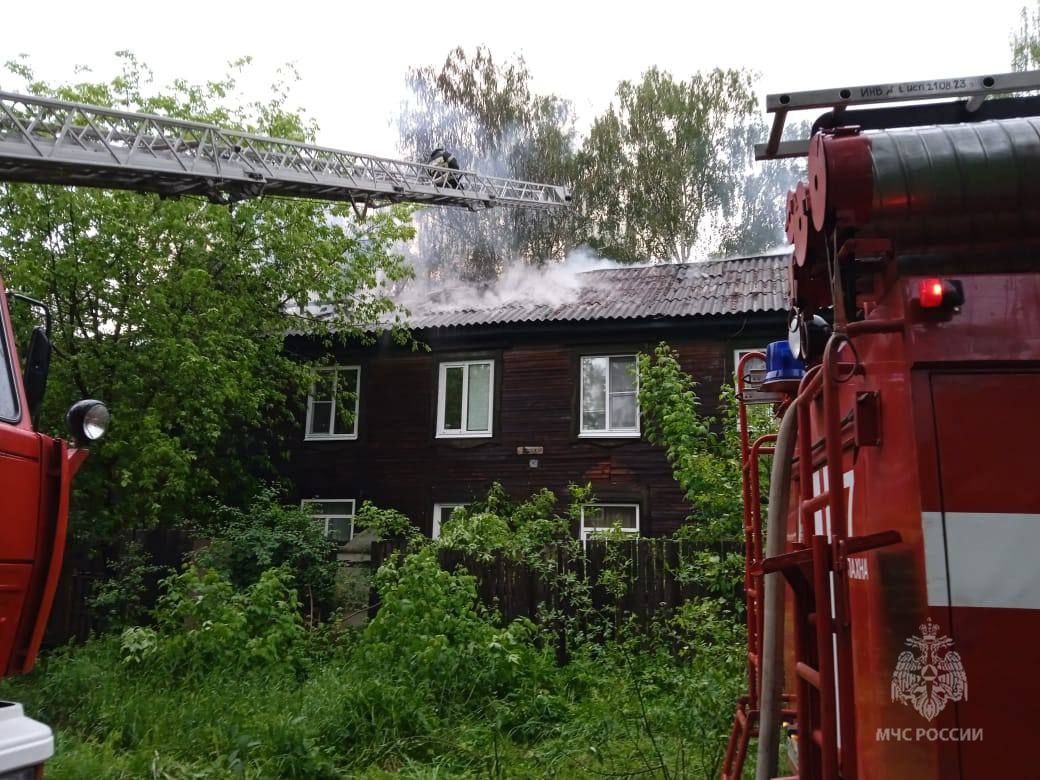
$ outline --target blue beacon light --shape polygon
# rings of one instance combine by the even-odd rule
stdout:
[[[805,375],[805,368],[802,361],[794,357],[787,340],[769,343],[766,350],[766,373],[762,384],[783,381],[798,381]]]

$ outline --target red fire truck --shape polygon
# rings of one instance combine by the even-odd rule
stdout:
[[[807,154],[809,178],[788,196],[787,231],[794,248],[789,278],[792,310],[789,338],[741,361],[737,388],[745,403],[773,402],[780,421],[779,433],[749,442],[743,407],[748,625],[748,694],[738,706],[722,777],[739,778],[750,738],[758,735],[757,779],[1038,778],[1040,768],[1031,739],[1040,721],[1040,677],[1032,675],[1040,633],[1040,495],[1033,452],[1040,428],[1040,97],[1012,95],[1040,88],[1040,73],[1032,72],[769,95],[766,108],[776,116],[769,141],[758,150],[761,159]],[[780,142],[787,112],[826,108],[807,142]],[[762,466],[771,460],[768,492],[762,488]]]
[[[165,196],[201,195],[220,205],[264,195],[351,202],[361,217],[367,209],[402,202],[482,209],[500,205],[539,209],[565,208],[571,198],[564,187],[493,177],[459,169],[454,157],[440,148],[428,163],[391,160],[157,116],[109,109],[32,96],[0,92],[0,181],[126,189]],[[102,403],[88,399],[75,404],[66,416],[73,444],[42,434],[35,425],[51,355],[47,304],[5,290],[0,279],[0,634],[0,675],[31,671],[43,637],[62,566],[72,478],[87,456],[86,445],[102,436],[108,424],[108,412]],[[0,779],[19,780],[37,775],[54,748],[50,729],[24,716],[20,704],[0,702]],[[9,301],[40,308],[48,325],[35,328],[20,362],[10,316]]]

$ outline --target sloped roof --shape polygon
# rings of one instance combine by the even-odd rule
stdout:
[[[552,304],[517,301],[485,307],[451,308],[444,305],[409,305],[412,315],[408,320],[413,328],[422,329],[500,324],[735,315],[757,312],[786,311],[788,302],[787,273],[790,255],[785,252],[761,256],[589,271],[579,274],[580,283],[572,300],[561,304]]]

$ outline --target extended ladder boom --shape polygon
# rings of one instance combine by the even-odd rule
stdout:
[[[352,202],[355,206],[376,207],[402,202],[462,206],[477,210],[498,205],[545,209],[565,207],[571,199],[565,187],[481,175],[470,171],[451,171],[421,163],[393,160],[221,128],[210,124],[110,109],[47,98],[0,92],[0,180],[122,189],[157,193],[164,196],[201,195],[221,204],[266,195]]]

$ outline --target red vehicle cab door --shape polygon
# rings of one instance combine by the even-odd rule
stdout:
[[[15,353],[6,297],[0,284],[0,674],[9,671],[20,626],[25,622],[25,608],[34,561],[38,559],[39,521],[43,498],[41,494],[41,475],[42,437],[33,431],[25,405]]]

